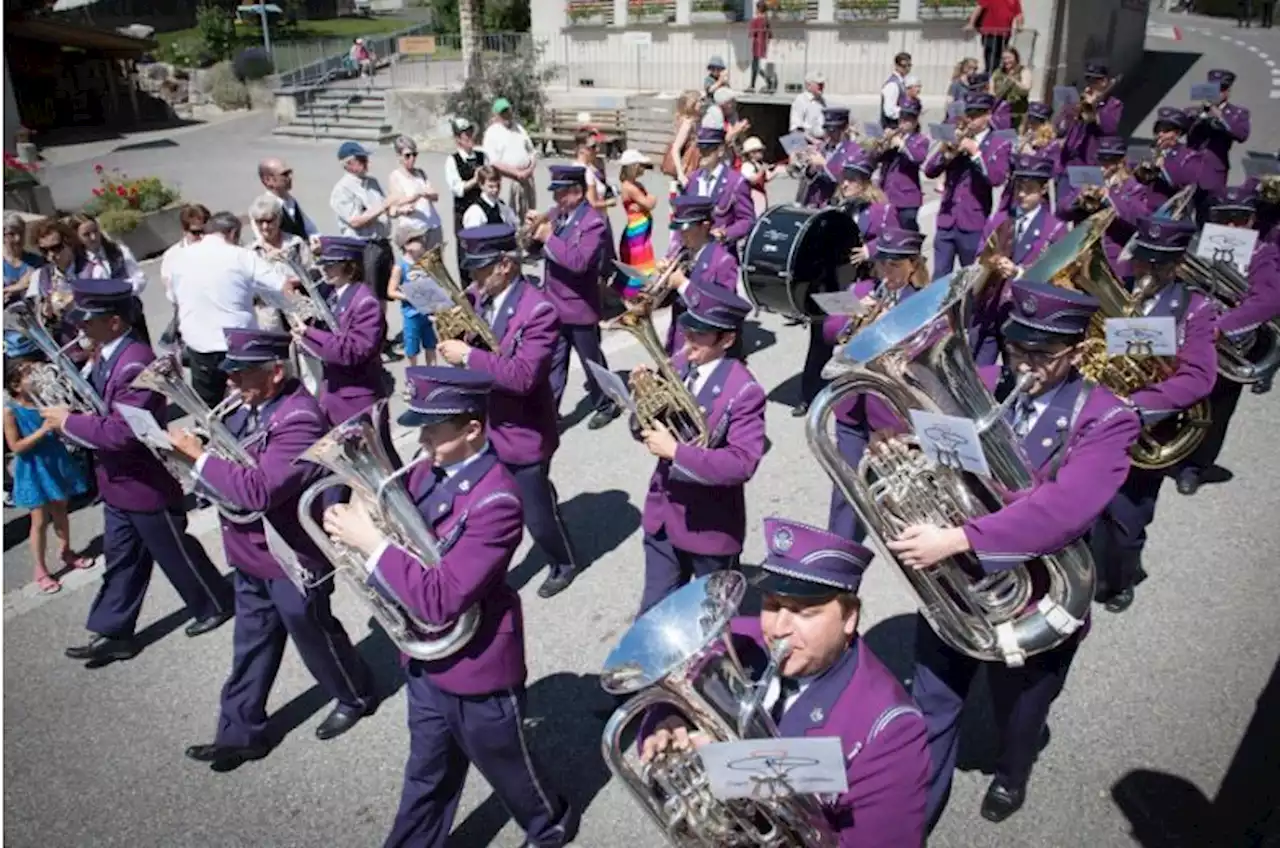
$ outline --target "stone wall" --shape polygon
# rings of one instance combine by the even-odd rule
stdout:
[[[445,108],[447,92],[442,90],[418,89],[394,89],[386,92],[386,122],[398,133],[411,136],[427,149],[451,152],[454,146]]]

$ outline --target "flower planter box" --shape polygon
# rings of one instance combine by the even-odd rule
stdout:
[[[128,246],[138,260],[157,256],[182,238],[183,234],[179,218],[181,207],[177,205],[145,215],[136,228],[126,233],[110,233],[111,238]]]
[[[711,23],[720,24],[735,21],[736,17],[733,13],[720,9],[715,10],[692,10],[690,14],[690,23]]]
[[[834,11],[834,19],[839,22],[879,22],[895,20],[896,15],[895,10],[891,8],[871,7],[841,8],[837,7]]]
[[[674,12],[669,13],[665,10],[634,10],[628,9],[628,23],[635,24],[664,24],[674,20]]]
[[[966,20],[972,13],[977,4],[969,0],[924,0],[920,4],[918,12],[920,20],[925,21],[948,20]]]
[[[796,9],[780,9],[774,12],[772,16],[775,21],[784,22],[805,22],[807,19],[807,9],[801,8]]]
[[[50,188],[38,183],[33,183],[28,185],[16,185],[6,187],[4,192],[3,209],[19,211],[42,216],[54,216],[56,212]]]
[[[568,10],[569,17],[568,26],[603,26],[608,25],[612,7],[607,8],[603,5],[585,5],[578,7],[571,6]]]

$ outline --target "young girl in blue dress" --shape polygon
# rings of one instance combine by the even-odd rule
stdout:
[[[71,547],[69,530],[68,501],[88,489],[87,475],[83,467],[68,451],[56,432],[43,421],[39,412],[29,401],[26,380],[40,353],[28,340],[16,333],[6,333],[3,376],[7,397],[4,404],[3,421],[5,442],[12,454],[12,499],[14,506],[30,509],[30,542],[34,564],[33,580],[46,595],[58,592],[62,584],[46,569],[46,531],[51,523],[59,544],[59,558],[64,567],[84,569],[92,566],[92,560],[79,556]]]

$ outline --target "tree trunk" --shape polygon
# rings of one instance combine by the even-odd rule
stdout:
[[[480,44],[480,22],[476,7],[476,0],[458,0],[459,22],[462,57],[466,78],[469,79],[479,74],[481,53]]]

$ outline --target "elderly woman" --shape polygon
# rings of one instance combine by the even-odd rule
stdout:
[[[281,226],[284,210],[283,201],[272,192],[264,192],[251,203],[248,213],[254,235],[254,241],[250,248],[264,259],[274,264],[286,278],[297,276],[289,264],[297,265],[309,272],[314,264],[311,248],[307,240],[283,230]],[[260,329],[278,331],[288,331],[280,312],[255,297],[255,309]]]
[[[27,290],[30,282],[27,275],[44,264],[43,258],[38,254],[26,250],[26,222],[20,214],[12,213],[4,217],[4,242],[3,247],[4,269],[4,301],[6,305],[16,297],[21,297]]]
[[[392,194],[403,197],[405,202],[391,211],[402,221],[412,221],[417,223],[426,231],[425,242],[428,249],[439,245],[443,239],[441,219],[434,205],[440,196],[421,168],[416,165],[418,153],[416,143],[407,136],[401,135],[393,143],[399,166],[389,174],[388,183]]]

